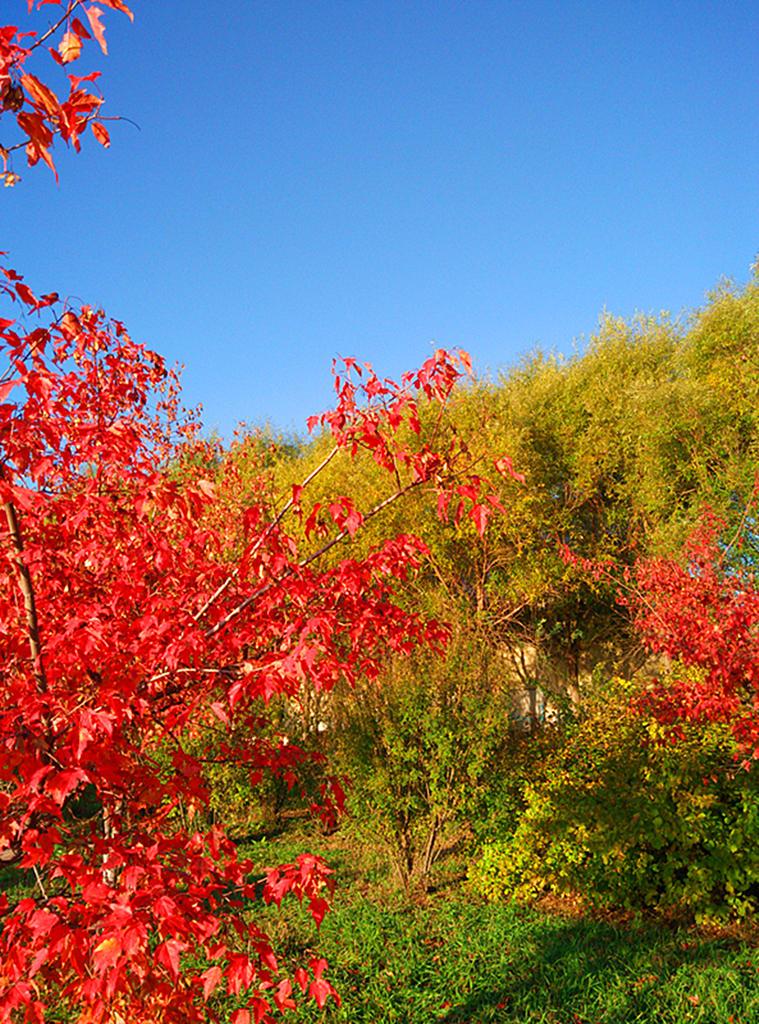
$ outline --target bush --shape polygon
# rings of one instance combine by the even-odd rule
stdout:
[[[635,683],[617,682],[587,707],[577,728],[552,758],[545,782],[526,789],[527,808],[514,833],[486,845],[470,875],[475,889],[487,897],[531,898],[547,892],[580,892],[591,905],[639,910],[684,911],[698,919],[751,914],[759,904],[759,772],[737,768],[734,742],[725,727],[689,725],[678,743],[667,743],[660,725],[638,713],[630,699]]]
[[[366,683],[358,698],[336,704],[334,715],[336,756],[341,770],[352,779],[349,808],[356,818],[382,837],[388,847],[398,881],[405,886],[429,884],[431,868],[442,855],[473,834],[473,822],[481,819],[494,792],[493,784],[502,753],[509,745],[509,694],[503,665],[487,643],[461,632],[454,637],[444,658],[425,653],[393,660],[378,681]]]

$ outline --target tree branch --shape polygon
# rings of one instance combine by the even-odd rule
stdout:
[[[54,24],[48,29],[49,30],[28,48],[30,53],[39,46],[45,43],[55,32],[60,26],[70,18],[73,13],[81,4],[81,0],[74,0],[74,2],[69,4],[63,16]]]
[[[32,665],[39,693],[47,693],[48,687],[43,661],[34,591],[30,573],[23,557],[23,543],[16,510],[12,502],[5,502],[4,507],[10,535],[16,554],[15,560],[20,587],[24,600],[27,630],[29,640]]]
[[[236,618],[257,599],[292,575],[298,569],[302,569],[319,558],[329,550],[348,536],[348,530],[342,530],[339,534],[325,544],[310,556],[293,566],[290,566],[274,579],[255,590],[250,594],[216,624],[205,631],[204,636],[208,640],[220,632]],[[377,514],[383,509],[420,484],[424,480],[415,480],[392,494],[368,512],[363,518],[363,523]]]
[[[295,502],[291,497],[256,542],[248,553],[248,557],[252,556],[269,536]],[[196,623],[209,608],[231,584],[239,573],[239,565],[217,589],[206,602],[200,610],[192,616]],[[299,486],[301,491],[328,465],[339,449],[336,445],[328,455],[306,478]]]

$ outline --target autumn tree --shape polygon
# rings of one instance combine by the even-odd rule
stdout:
[[[16,271],[5,267],[0,295],[10,315],[0,320],[0,495],[5,519],[0,532],[0,856],[7,886],[0,900],[0,1021],[45,1021],[53,998],[63,999],[83,1024],[216,1020],[218,994],[224,992],[233,1024],[271,1021],[301,993],[322,1005],[333,992],[322,959],[288,968],[255,918],[255,903],[294,896],[321,922],[332,876],[325,863],[307,853],[258,879],[221,828],[201,829],[196,812],[206,801],[209,757],[245,765],[254,781],[267,771],[282,775],[293,785],[308,753],[260,728],[267,701],[277,694],[296,701],[304,683],[318,690],[376,677],[382,659],[424,645],[443,646],[447,631],[396,604],[392,584],[414,572],[427,552],[422,542],[405,533],[352,552],[350,540],[394,502],[429,482],[440,490],[442,504],[481,528],[500,503],[483,470],[476,477],[443,435],[420,436],[419,403],[433,403],[443,412],[468,359],[440,351],[397,385],[350,361],[336,374],[336,407],[312,421],[333,438],[324,462],[280,496],[263,468],[241,486],[228,451],[198,440],[197,422],[181,409],[178,376],[98,309],[64,307],[54,291],[38,297]],[[58,3],[64,15],[45,32],[30,39],[13,26],[0,30],[0,83],[4,113],[14,115],[30,163],[53,164],[49,150],[56,133],[75,147],[87,123],[104,142],[99,103],[75,80],[64,104],[27,66],[61,32],[54,60],[70,64],[91,33],[105,49],[99,7]],[[342,490],[323,503],[308,502],[310,486],[329,463],[368,451],[388,480],[383,500],[364,508]],[[332,818],[343,801],[338,781],[326,778],[316,812]],[[187,744],[203,728],[221,733],[211,753]],[[105,6],[128,12],[120,0],[102,0]]]
[[[729,723],[746,764],[759,757],[759,597],[754,572],[729,559],[730,551],[739,541],[741,535],[728,531],[724,522],[705,509],[701,523],[688,540],[680,556],[641,560],[623,599],[634,611],[637,625],[649,649],[672,660],[674,667],[665,682],[651,684],[643,702],[667,727],[670,734],[677,737],[683,724],[691,721]],[[746,508],[746,518],[753,521],[753,502]]]

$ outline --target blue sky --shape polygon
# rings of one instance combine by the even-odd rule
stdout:
[[[60,186],[44,168],[27,169],[16,159],[22,183],[0,192],[0,246],[31,286],[101,306],[126,323],[133,337],[183,365],[186,404],[204,403],[203,423],[227,435],[240,420],[302,430],[307,416],[330,405],[332,357],[356,356],[392,378],[426,359],[433,347],[465,347],[482,373],[507,366],[536,346],[567,351],[594,331],[603,310],[622,315],[697,307],[722,275],[745,281],[759,249],[759,16],[754,2],[613,2],[479,2],[228,0],[224,3],[132,0],[135,21],[105,10],[109,57],[92,46],[69,70],[82,75],[99,67],[107,112],[134,120],[112,124],[109,152],[87,139],[79,157],[57,150]],[[2,20],[25,25],[26,0],[5,0]],[[32,69],[54,85],[56,73],[45,60]],[[0,142],[10,142],[8,117],[0,125]]]

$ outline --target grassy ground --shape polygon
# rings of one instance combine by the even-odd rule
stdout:
[[[409,899],[391,891],[377,859],[364,873],[355,849],[316,840],[309,845],[336,865],[340,879],[332,909],[318,934],[305,915],[288,906],[269,910],[270,926],[294,961],[322,955],[329,960],[329,978],[344,997],[341,1008],[330,1002],[322,1011],[310,1004],[299,1011],[298,1021],[364,1024],[511,1024],[632,1024],[636,1022],[723,1024],[759,1024],[759,953],[752,940],[649,921],[623,923],[502,904],[487,904],[474,900],[462,884],[449,884],[425,898]],[[277,845],[258,844],[248,852],[271,863],[294,853],[290,842]]]
[[[330,838],[294,834],[274,840],[241,844],[241,853],[251,857],[260,868],[288,861],[304,850],[320,854],[335,868],[338,881],[332,908],[319,931],[295,900],[286,900],[281,908],[250,906],[257,921],[265,923],[284,962],[307,965],[313,957],[325,957],[329,964],[327,976],[343,997],[341,1006],[331,1001],[321,1010],[311,1001],[286,1018],[304,1024],[632,1024],[759,1024],[759,930],[744,929],[741,935],[646,920],[625,922],[582,915],[576,908],[554,907],[553,912],[505,903],[488,904],[473,898],[461,876],[463,864],[449,863],[436,892],[412,897],[398,892],[389,879],[387,866],[375,845],[338,834]],[[223,1021],[234,1007],[222,997],[212,997]],[[68,1020],[73,1008],[55,1005],[53,1019]],[[0,878],[6,889],[11,878]]]

